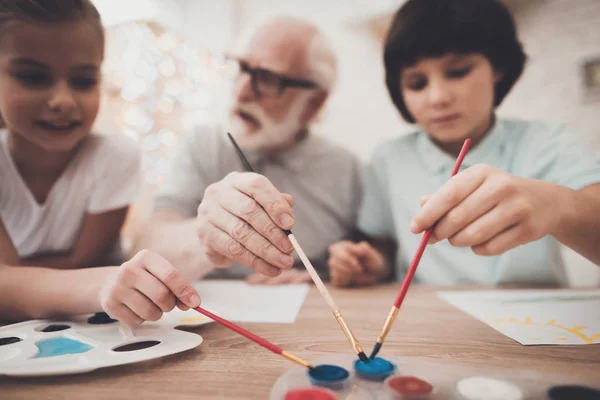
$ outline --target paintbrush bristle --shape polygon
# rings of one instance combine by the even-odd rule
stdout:
[[[382,346],[382,343],[378,343],[380,342],[376,343],[370,356],[371,359],[373,359],[379,352]]]
[[[358,355],[359,359],[364,362],[368,362],[369,360],[369,359],[364,352],[365,351],[361,351]]]
[[[238,156],[244,165],[247,171],[250,172],[255,172],[254,170],[248,161],[243,152],[231,134],[228,132],[227,134],[230,140],[233,145]]]

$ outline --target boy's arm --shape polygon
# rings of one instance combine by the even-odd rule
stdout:
[[[572,249],[596,264],[600,266],[600,184],[594,184],[577,191],[573,191],[566,188],[561,188],[560,192],[563,193],[563,200],[559,202],[560,205],[557,211],[561,216],[555,229],[551,232],[555,238],[568,247]]]

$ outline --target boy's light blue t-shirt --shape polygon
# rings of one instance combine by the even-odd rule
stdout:
[[[402,280],[422,236],[412,234],[409,228],[410,222],[420,208],[419,200],[422,196],[434,193],[447,181],[456,160],[436,146],[424,132],[418,132],[383,143],[375,150],[369,168],[358,223],[360,229],[371,236],[394,238],[399,246],[395,265],[397,278]],[[499,119],[488,136],[468,153],[461,167],[461,171],[475,164],[486,164],[518,176],[547,181],[577,190],[600,181],[600,156],[577,142],[574,134],[561,126],[547,123]],[[487,285],[510,284],[568,284],[558,242],[550,235],[540,240],[518,247],[499,256],[478,256],[469,248],[452,247],[447,240],[428,247],[421,260],[415,278],[419,282],[438,285],[481,284]]]

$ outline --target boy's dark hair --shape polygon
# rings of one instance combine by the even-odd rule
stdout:
[[[408,0],[395,14],[385,42],[384,55],[387,88],[394,103],[406,121],[414,124],[415,120],[408,111],[403,99],[400,81],[401,72],[403,68],[413,65],[422,58],[439,57],[447,53],[481,53],[490,61],[496,71],[501,72],[503,77],[495,84],[494,105],[498,106],[513,86],[523,71],[526,57],[521,44],[518,40],[514,21],[508,9],[498,0]]]
[[[0,0],[0,25],[13,20],[17,20],[35,23],[56,23],[71,22],[83,20],[89,20],[98,31],[102,42],[102,50],[104,47],[104,31],[99,13],[91,0]]]

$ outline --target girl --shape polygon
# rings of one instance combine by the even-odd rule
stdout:
[[[600,159],[574,141],[574,134],[562,127],[540,122],[498,119],[494,112],[522,73],[526,57],[518,40],[512,16],[499,0],[408,0],[395,15],[385,45],[386,83],[393,102],[405,120],[418,125],[418,132],[394,139],[378,148],[373,155],[358,225],[368,239],[359,243],[341,242],[331,246],[329,264],[333,283],[339,286],[370,284],[405,272],[420,241],[420,233],[433,227],[431,243],[419,265],[415,278],[425,283],[444,285],[469,284],[567,284],[564,267],[559,251],[559,241],[596,263],[600,264]],[[458,175],[447,181],[465,138],[471,138],[473,143]],[[393,264],[389,262],[395,247],[399,248]],[[421,199],[418,195],[434,193]]]
[[[71,270],[103,264],[103,255],[115,249],[128,207],[136,192],[139,158],[136,146],[122,135],[104,136],[91,135],[90,131],[98,112],[100,97],[100,71],[104,50],[104,32],[98,12],[89,0],[9,0],[0,2],[0,115],[5,128],[0,131],[0,265],[0,318],[43,317],[54,314],[71,314],[98,311],[103,307],[111,316],[130,324],[157,318],[175,305],[175,295],[188,306],[196,305],[195,292],[168,263],[152,254],[142,253],[121,268],[111,267],[88,270]]]

